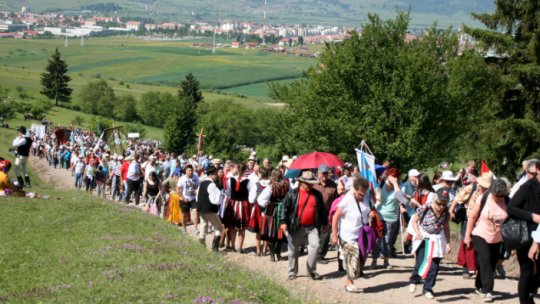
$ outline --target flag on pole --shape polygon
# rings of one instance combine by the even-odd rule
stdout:
[[[480,174],[482,174],[487,172],[491,172],[490,168],[487,165],[484,161],[483,159],[481,162],[481,165]]]
[[[369,185],[368,197],[372,206],[376,203],[375,198],[375,190],[378,186],[377,177],[375,169],[375,157],[371,154],[366,153],[362,148],[362,150],[356,149],[357,161],[358,161],[360,174],[362,177],[368,181]]]
[[[481,162],[480,175],[482,175],[482,174],[491,172],[493,176],[494,179],[496,179],[496,177],[491,170],[484,161],[483,159]]]
[[[375,212],[375,216],[370,222],[370,226],[374,229],[376,233],[378,238],[382,238],[384,228],[383,223],[378,212],[375,208],[376,200],[376,194],[375,190],[378,186],[375,163],[375,157],[365,142],[366,141],[362,141],[359,149],[355,149],[360,172],[361,176],[367,180],[369,184],[369,189],[366,198],[369,202],[371,210]]]

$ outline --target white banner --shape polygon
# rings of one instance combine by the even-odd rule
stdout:
[[[40,139],[43,139],[45,136],[46,131],[46,127],[45,125],[37,124],[32,124],[30,130],[32,132]]]

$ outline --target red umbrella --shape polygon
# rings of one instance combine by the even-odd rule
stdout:
[[[325,164],[329,167],[333,167],[344,166],[344,162],[340,158],[335,155],[331,153],[323,152],[311,152],[313,153],[304,154],[299,157],[291,164],[290,169],[311,169],[318,168],[320,165]]]

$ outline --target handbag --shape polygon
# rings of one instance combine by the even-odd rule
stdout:
[[[501,231],[503,240],[507,250],[517,250],[524,247],[530,243],[530,236],[528,226],[526,221],[513,218],[510,218],[503,223]]]

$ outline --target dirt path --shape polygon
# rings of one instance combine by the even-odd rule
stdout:
[[[441,303],[482,303],[482,299],[474,293],[474,281],[462,279],[460,267],[449,261],[443,261],[434,291],[436,300],[428,300],[421,295],[421,286],[418,286],[416,294],[411,294],[408,290],[408,280],[414,263],[412,257],[401,256],[395,259],[391,259],[390,263],[394,266],[391,270],[381,269],[365,271],[365,277],[355,282],[357,286],[364,289],[364,293],[356,294],[345,293],[343,278],[337,274],[336,251],[330,251],[327,256],[332,260],[328,265],[318,265],[318,273],[324,276],[323,281],[312,281],[306,274],[305,266],[306,256],[301,257],[299,261],[299,277],[293,281],[287,281],[287,261],[271,262],[269,257],[258,257],[247,254],[230,253],[224,256],[224,259],[258,272],[276,280],[307,303],[359,303],[368,304],[372,303],[391,304],[413,302],[417,304],[440,302]],[[30,164],[46,183],[56,188],[73,189],[73,179],[69,171],[49,167],[46,161],[31,157]],[[495,291],[496,303],[517,303],[517,281],[513,279],[497,279],[495,283]],[[254,245],[254,234],[246,232],[246,249]],[[189,235],[193,237],[192,226],[189,226]],[[209,247],[211,238],[207,237]],[[286,253],[282,253],[285,258]]]

